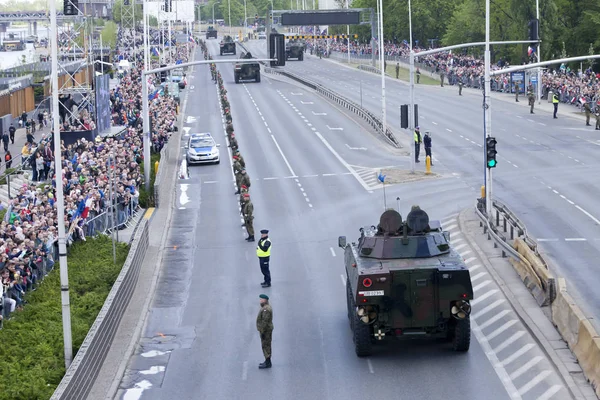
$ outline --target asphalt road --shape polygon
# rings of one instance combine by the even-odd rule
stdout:
[[[346,313],[343,253],[337,246],[337,236],[346,234],[351,241],[358,237],[358,227],[377,223],[384,206],[383,191],[372,180],[378,167],[407,165],[407,158],[388,151],[381,142],[340,110],[304,88],[263,75],[262,83],[234,84],[232,66],[219,65],[228,91],[237,138],[252,181],[250,192],[255,209],[255,230],[268,228],[274,245],[271,266],[274,286],[263,290],[254,244],[244,241],[216,89],[205,66],[189,74],[184,134],[210,130],[221,145],[221,164],[190,167],[190,180],[179,180],[176,205],[168,240],[169,248],[147,326],[122,382],[118,399],[346,399],[358,396],[411,399],[570,399],[555,371],[456,229],[456,212],[473,203],[474,193],[468,182],[441,164],[439,179],[392,186],[386,189],[387,206],[398,206],[404,214],[412,204],[419,204],[434,219],[441,219],[470,269],[477,299],[473,304],[473,333],[471,350],[465,354],[453,353],[447,344],[427,340],[381,344],[371,358],[356,358]],[[254,320],[258,311],[258,294],[268,292],[274,311],[273,369],[258,371],[257,364],[263,360]],[[209,41],[213,54],[217,54],[217,41]]]
[[[509,206],[526,225],[529,233],[538,240],[543,250],[553,261],[559,275],[566,277],[570,289],[589,316],[593,316],[597,327],[600,320],[600,276],[596,262],[600,255],[600,179],[595,178],[595,168],[600,167],[600,133],[582,122],[564,116],[574,111],[572,106],[560,105],[558,119],[553,119],[551,113],[537,109],[533,116],[528,109],[515,104],[513,96],[495,95],[492,100],[492,134],[498,141],[498,166],[494,171],[494,196]],[[467,186],[478,190],[483,183],[483,131],[482,96],[480,91],[465,89],[459,98],[457,87],[416,85],[416,101],[419,105],[419,123],[422,131],[431,130],[433,140],[433,155],[437,159],[436,164],[458,175]],[[303,62],[289,61],[285,68],[323,84],[375,112],[381,114],[381,77],[308,55]],[[387,78],[386,88],[388,123],[399,129],[399,106],[408,102],[408,84]],[[265,42],[253,41],[249,45],[254,55],[264,54]]]

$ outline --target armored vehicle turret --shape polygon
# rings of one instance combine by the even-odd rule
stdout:
[[[207,40],[212,37],[216,39],[217,39],[217,35],[218,33],[216,29],[212,26],[209,26],[207,29],[206,34],[206,38]]]
[[[235,55],[236,53],[236,44],[231,36],[225,36],[223,40],[220,43],[220,54],[221,56],[225,54],[231,54]]]
[[[234,64],[234,74],[235,84],[239,83],[243,81],[251,80],[255,80],[255,82],[260,82],[260,64],[257,62],[249,62],[247,63],[240,63]],[[240,58],[249,60],[253,58],[251,52],[244,53],[243,51]]]
[[[470,344],[470,301],[474,297],[469,272],[462,258],[450,245],[450,233],[443,230],[439,221],[430,221],[427,213],[414,205],[404,222],[398,211],[390,209],[382,213],[378,226],[361,228],[358,243],[347,244],[344,236],[339,237],[338,244],[345,252],[346,283],[348,316],[353,334],[356,355],[361,356],[371,355],[372,345],[378,341],[391,338],[406,339],[418,337],[444,338],[451,342],[455,351],[468,351]]]

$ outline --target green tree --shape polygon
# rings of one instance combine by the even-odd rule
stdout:
[[[107,21],[105,25],[102,30],[101,35],[104,46],[108,46],[112,48],[116,45],[118,27],[116,23],[112,21]]]
[[[113,19],[116,23],[121,24],[122,8],[124,7],[123,0],[115,0],[113,4],[112,15]],[[136,24],[141,21],[142,21],[143,17],[143,9],[141,4],[136,4],[134,11],[134,20]],[[131,5],[135,0],[129,0]],[[131,6],[124,6],[126,7],[132,7]]]

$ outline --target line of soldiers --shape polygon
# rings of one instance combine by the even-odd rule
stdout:
[[[245,169],[246,165],[244,159],[239,150],[239,146],[235,135],[230,108],[230,104],[227,98],[227,90],[225,89],[223,80],[220,73],[216,68],[215,64],[211,62],[210,67],[212,80],[218,85],[222,111],[226,121],[226,132],[228,140],[228,147],[231,148],[233,169],[237,190],[234,194],[239,196],[240,211],[244,221],[242,226],[246,228],[248,236],[246,240],[253,243],[255,240],[254,236],[253,217],[254,208],[250,196],[249,191],[251,184],[251,180]],[[201,47],[205,54],[205,59],[213,59],[209,54],[203,41],[201,41]]]

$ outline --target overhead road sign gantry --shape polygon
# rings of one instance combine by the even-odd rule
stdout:
[[[312,10],[273,10],[272,13],[281,15],[281,25],[286,26],[300,26],[323,25],[357,25],[361,23],[360,14],[362,10],[360,9],[348,9],[344,10],[322,10],[318,11]]]

